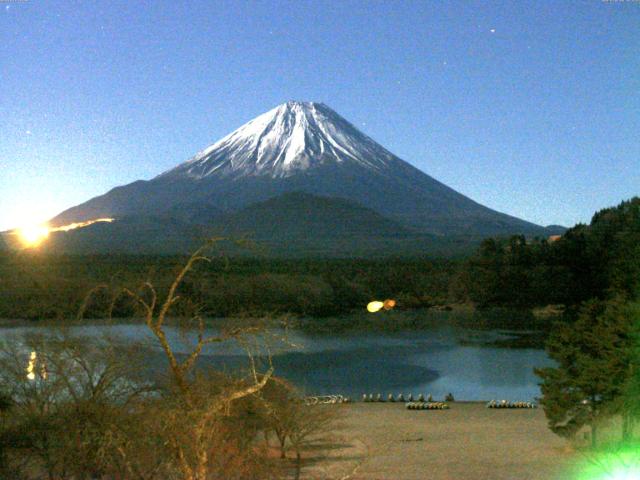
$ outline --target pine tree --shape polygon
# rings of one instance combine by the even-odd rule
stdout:
[[[542,403],[551,430],[562,436],[571,437],[586,424],[591,427],[593,447],[597,442],[597,425],[600,419],[615,414],[627,415],[628,409],[625,402],[621,402],[626,389],[632,389],[629,379],[634,344],[632,332],[634,322],[630,316],[628,307],[620,297],[606,302],[593,300],[584,303],[576,322],[572,324],[564,323],[556,326],[547,343],[547,351],[550,357],[556,361],[558,367],[552,368],[536,369],[536,373],[541,379]]]
[[[623,441],[627,441],[631,440],[632,435],[636,421],[640,416],[640,300],[629,304],[626,308],[626,313],[631,323],[631,329],[630,350],[628,358],[627,375],[620,400],[617,404],[618,409],[622,417],[622,437]]]

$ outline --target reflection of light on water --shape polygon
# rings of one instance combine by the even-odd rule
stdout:
[[[27,372],[27,380],[36,380],[37,353],[33,350],[30,355],[29,362],[26,370]],[[45,364],[42,361],[40,364],[40,378],[46,380],[48,375]]]
[[[336,375],[328,372],[327,365],[339,364],[345,368],[340,370],[350,382],[340,393],[358,397],[368,388],[373,392],[395,392],[432,394],[436,399],[441,399],[450,391],[457,399],[484,401],[499,399],[532,401],[541,394],[532,366],[544,367],[556,365],[542,349],[506,349],[497,347],[460,345],[460,329],[434,322],[426,330],[391,333],[370,332],[317,334],[298,331],[275,330],[276,337],[287,337],[300,347],[291,347],[286,343],[272,345],[273,361],[283,377],[303,382],[310,393],[337,392],[335,388]],[[71,327],[70,333],[99,340],[104,335],[115,337],[124,346],[142,342],[149,351],[149,367],[159,370],[165,368],[155,343],[151,343],[148,329],[140,324],[86,325]],[[242,349],[235,344],[221,348],[217,345],[208,345],[202,358],[203,366],[235,365],[238,358],[244,358]],[[367,374],[377,362],[406,369],[383,378]],[[178,329],[170,328],[168,334],[169,342],[180,353],[188,352],[189,344],[182,340]],[[40,381],[41,367],[46,359],[44,352],[38,352],[34,373],[36,378],[34,385]],[[414,375],[416,366],[437,372],[438,379]],[[19,332],[54,332],[48,327],[24,326]],[[47,383],[56,377],[54,367],[47,363],[50,369]],[[582,476],[566,475],[563,480],[583,480]],[[213,327],[207,330],[207,335],[219,334],[220,330]],[[372,315],[382,320],[390,316],[380,312]],[[497,332],[491,329],[489,338],[501,338]],[[315,360],[313,364],[301,368],[307,358]],[[22,368],[26,368],[29,350],[23,358]],[[0,327],[0,335],[15,331]],[[27,375],[23,369],[21,375]]]
[[[36,351],[32,351],[30,357],[29,362],[27,368],[27,379],[31,380],[35,380],[35,364],[37,357]]]

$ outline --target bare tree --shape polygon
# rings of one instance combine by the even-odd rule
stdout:
[[[301,394],[293,385],[281,378],[273,377],[261,392],[260,397],[264,410],[265,421],[268,431],[274,433],[278,442],[281,459],[285,459],[288,452],[293,451],[295,458],[295,468],[294,475],[297,480],[300,476],[302,465],[302,452],[327,440],[325,436],[332,431],[337,415],[336,405],[308,405],[304,402]]]
[[[119,294],[132,297],[142,310],[145,324],[158,342],[167,360],[175,388],[172,392],[170,406],[164,412],[164,421],[173,427],[167,431],[168,443],[171,446],[182,480],[206,480],[211,478],[211,471],[216,470],[214,465],[216,457],[212,449],[226,433],[225,418],[230,416],[233,403],[259,392],[273,375],[271,362],[265,372],[258,372],[253,352],[250,347],[255,344],[246,338],[263,332],[262,326],[247,326],[227,328],[215,334],[208,334],[203,317],[196,310],[186,317],[178,318],[179,324],[196,339],[192,347],[181,360],[168,340],[167,328],[173,308],[182,299],[178,292],[181,283],[198,262],[211,262],[205,254],[221,238],[214,238],[194,253],[180,270],[162,299],[152,284],[146,281],[138,293],[125,287]],[[194,367],[203,350],[207,345],[224,343],[234,341],[245,347],[248,355],[250,374],[247,379],[224,380],[207,378],[195,372]]]
[[[125,480],[190,480],[282,478],[286,463],[271,458],[268,447],[257,440],[275,431],[283,456],[292,450],[295,454],[295,477],[299,478],[303,460],[302,452],[329,430],[333,416],[330,406],[307,407],[294,387],[273,375],[269,341],[286,341],[280,333],[270,334],[265,323],[226,324],[215,330],[208,328],[195,303],[180,289],[184,279],[199,264],[211,261],[205,254],[219,239],[214,239],[194,253],[180,269],[166,291],[158,291],[149,280],[137,288],[120,288],[111,295],[109,311],[121,299],[135,303],[142,313],[144,324],[159,346],[168,365],[169,382],[163,386],[151,377],[142,357],[148,350],[135,347],[125,353],[114,339],[95,340],[63,333],[48,336],[36,335],[19,342],[4,342],[0,350],[0,381],[12,401],[0,437],[1,445],[10,445],[12,478],[39,478],[85,480],[96,478],[119,478]],[[246,353],[247,367],[245,376],[206,369],[197,363],[208,347],[230,342]],[[192,341],[186,351],[177,349],[171,338],[175,328]],[[110,292],[108,286],[98,286],[90,294]],[[80,312],[80,318],[90,301],[88,296]]]
[[[90,478],[112,470],[113,465],[110,459],[115,447],[110,432],[114,431],[131,404],[149,393],[149,386],[132,380],[138,366],[132,351],[128,355],[115,351],[115,346],[106,339],[101,339],[98,349],[94,339],[75,336],[63,331],[46,335],[32,335],[8,339],[0,344],[0,383],[11,399],[11,404],[3,418],[2,443],[9,458],[5,467],[11,469],[11,474],[15,479],[41,470],[50,478]]]

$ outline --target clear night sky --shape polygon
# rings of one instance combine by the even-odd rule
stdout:
[[[330,1],[252,2],[99,0],[93,1],[48,0],[2,1],[0,7],[0,229],[17,226],[28,220],[43,220],[66,208],[136,179],[147,179],[179,163],[257,115],[289,99],[324,102],[391,151],[441,181],[484,205],[541,224],[587,222],[594,211],[640,193],[640,1],[486,1],[470,2]]]

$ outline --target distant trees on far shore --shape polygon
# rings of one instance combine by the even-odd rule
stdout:
[[[321,318],[362,311],[368,302],[376,298],[395,298],[404,308],[421,308],[446,304],[449,300],[449,284],[459,264],[449,260],[409,259],[285,259],[243,258],[223,259],[214,257],[210,264],[198,265],[180,288],[181,292],[197,300],[201,306],[203,315],[209,317],[280,315]],[[125,285],[133,287],[141,276],[149,278],[160,291],[165,291],[175,271],[175,265],[185,261],[184,257],[140,256],[61,256],[0,254],[0,318],[37,320],[74,318],[86,295],[96,284]],[[136,313],[131,299],[121,298],[114,306],[99,294],[87,306],[86,318],[105,318],[110,307],[114,317],[129,318]]]
[[[484,309],[495,307],[525,309],[550,305],[561,305],[574,314],[582,302],[595,298],[606,299],[614,293],[630,295],[640,287],[640,198],[635,198],[595,214],[590,225],[576,225],[558,239],[531,239],[521,236],[485,239],[474,255],[466,259],[397,258],[331,259],[215,258],[209,264],[197,266],[180,290],[200,303],[204,317],[279,315],[321,318],[361,311],[374,298],[394,298],[400,310],[464,304]],[[165,291],[177,265],[185,257],[142,256],[54,256],[0,252],[0,318],[42,320],[74,317],[88,291],[98,283],[132,285],[142,276],[149,278],[160,291]],[[110,308],[114,317],[126,318],[136,314],[130,299],[121,299],[113,306],[97,297],[87,308],[87,318],[103,318]]]
[[[497,306],[530,307],[557,304],[576,306],[585,301],[595,298],[604,299],[616,294],[633,295],[640,289],[640,198],[636,197],[615,207],[601,210],[594,215],[589,225],[579,224],[568,230],[558,239],[527,239],[521,235],[500,239],[494,238],[486,239],[477,251],[459,271],[458,288],[464,290],[464,296],[479,306]]]

